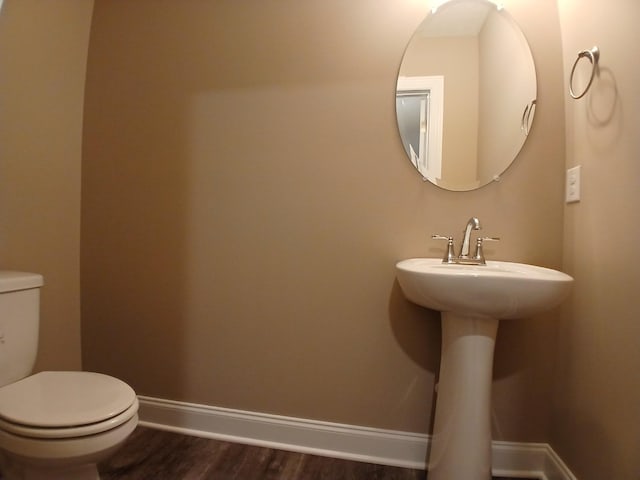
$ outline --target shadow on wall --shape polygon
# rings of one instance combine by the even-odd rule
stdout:
[[[402,292],[399,282],[395,279],[389,296],[389,317],[393,333],[397,343],[408,357],[424,370],[432,374],[434,381],[434,385],[437,384],[439,371],[441,348],[441,325],[440,312],[424,308],[409,302]],[[431,406],[425,405],[429,412],[428,427],[428,433],[432,433],[435,419],[436,396],[435,387],[428,396]]]
[[[396,278],[390,293],[389,304],[389,316],[393,333],[398,344],[411,360],[417,364],[423,369],[437,376],[440,362],[441,333],[440,312],[421,307],[407,301]]]
[[[613,121],[621,121],[622,115],[616,113],[620,107],[619,102],[619,96],[616,79],[611,69],[604,67],[598,68],[598,81],[592,86],[594,93],[587,97],[588,104],[587,115],[589,125],[598,128],[609,125]],[[599,146],[594,144],[593,146],[600,149],[604,147],[609,148],[617,143],[624,130],[619,126],[610,129],[616,135],[609,139],[608,145]],[[590,135],[589,140],[593,139]]]
[[[152,77],[161,68],[160,59],[153,56],[145,44],[118,16],[103,10],[105,3],[96,1],[88,57],[83,136],[81,252],[83,368],[116,375],[135,387],[138,393],[180,399],[186,377],[184,329],[187,300],[187,248],[185,208],[188,202],[188,164],[176,160],[185,157],[184,98],[175,83],[159,92]],[[119,22],[121,46],[109,32]],[[167,46],[159,42],[155,53],[162,55]],[[144,61],[151,63],[148,69],[141,68]],[[154,35],[148,35],[148,40],[154,43]],[[151,390],[159,385],[165,390]]]
[[[556,425],[552,425],[552,430],[556,431],[555,438],[562,438],[564,447],[573,451],[568,456],[565,450],[563,457],[588,459],[588,467],[585,471],[583,464],[575,463],[571,465],[572,471],[577,479],[606,479],[611,478],[611,472],[618,471],[620,466],[614,463],[616,456],[613,451],[618,439],[608,437],[605,429],[599,424],[598,419],[591,417],[584,411],[573,409],[569,410],[558,410],[557,415],[565,419],[561,433]]]

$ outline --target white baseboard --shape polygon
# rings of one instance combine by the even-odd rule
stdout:
[[[423,434],[380,429],[237,410],[140,396],[140,425],[191,435],[304,453],[408,468],[425,469],[430,436]],[[534,478],[542,480],[577,480],[548,444],[493,441],[492,447],[493,474],[499,476]]]

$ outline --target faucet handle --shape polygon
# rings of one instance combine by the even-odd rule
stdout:
[[[483,251],[483,241],[500,241],[500,237],[478,237],[476,241],[476,250],[474,255],[472,259],[482,265],[486,264]]]
[[[442,263],[455,263],[454,244],[452,236],[444,236],[435,234],[430,238],[437,240],[447,240],[447,250],[443,258]]]

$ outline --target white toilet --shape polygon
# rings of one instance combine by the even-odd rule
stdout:
[[[96,463],[105,459],[119,447],[134,430],[138,422],[138,400],[132,388],[120,380],[99,373],[55,371],[38,373],[30,376],[37,353],[39,318],[39,292],[43,282],[42,275],[8,271],[0,271],[0,468],[3,480],[99,480]]]

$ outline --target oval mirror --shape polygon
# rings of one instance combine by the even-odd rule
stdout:
[[[404,148],[412,164],[425,179],[447,190],[464,191],[477,189],[498,178],[514,160],[525,142],[533,121],[536,102],[536,72],[530,48],[520,28],[506,11],[487,0],[451,0],[431,12],[416,30],[405,51],[399,71],[396,93],[397,123]]]

